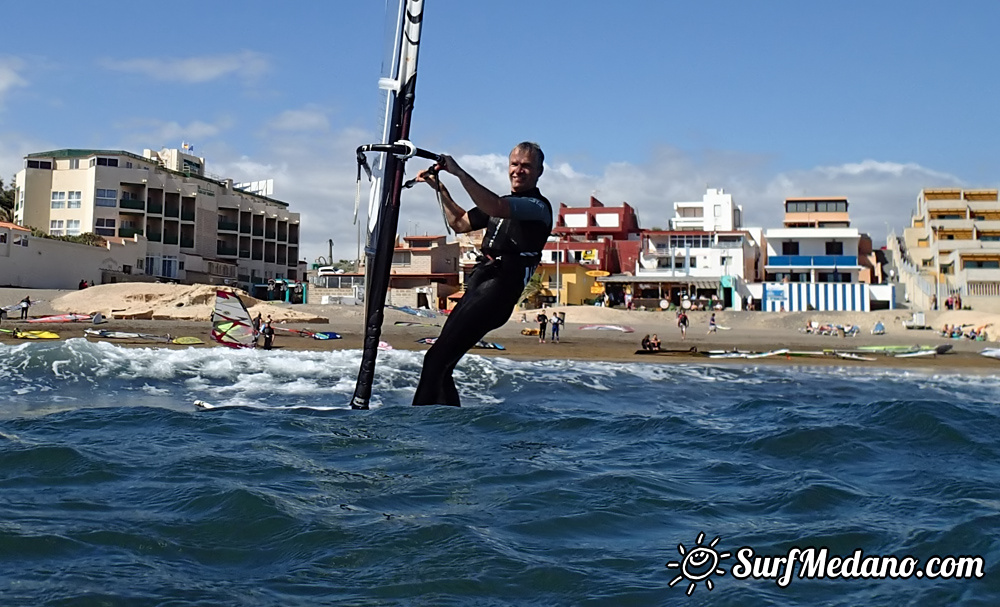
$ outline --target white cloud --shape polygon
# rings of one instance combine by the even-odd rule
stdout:
[[[22,87],[27,85],[27,81],[21,76],[20,72],[24,69],[24,65],[22,61],[16,58],[10,57],[0,57],[0,106],[1,108],[8,93],[16,87]]]
[[[140,152],[144,148],[179,147],[183,141],[197,145],[209,140],[214,139],[232,127],[234,122],[230,117],[223,117],[214,122],[195,120],[185,124],[174,121],[166,121],[154,119],[137,119],[115,124],[115,128],[128,134],[124,138],[130,150],[134,148]]]
[[[284,111],[268,124],[268,128],[279,131],[326,132],[330,127],[326,112],[316,106],[307,106],[303,108]]]
[[[270,61],[265,55],[252,51],[244,50],[237,53],[184,58],[180,59],[170,58],[145,58],[120,61],[106,58],[101,64],[106,68],[116,71],[139,74],[157,80],[190,84],[204,83],[233,75],[249,81],[256,80],[270,70]]]

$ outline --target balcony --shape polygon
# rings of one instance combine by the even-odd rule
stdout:
[[[218,231],[224,231],[237,232],[239,227],[238,223],[231,221],[227,221],[219,218],[218,223]]]
[[[145,211],[145,202],[140,199],[120,199],[119,202],[119,207],[122,209],[128,209],[132,210]]]
[[[228,246],[223,244],[217,244],[217,255],[220,256],[237,257],[237,251],[236,247],[232,246]]]
[[[163,214],[163,203],[154,202],[150,201],[147,206],[147,212],[153,214]]]
[[[277,239],[276,238],[276,231],[272,230],[269,230],[265,232],[265,238],[271,240]]]
[[[265,234],[263,228],[255,228],[253,229],[252,230],[252,235],[254,236],[261,237]]]
[[[195,211],[181,211],[181,220],[186,221],[195,221]]]
[[[171,234],[169,235],[164,235],[163,240],[163,244],[170,245],[177,245],[179,242],[179,235],[175,234]]]
[[[168,217],[173,217],[175,218],[179,217],[180,213],[179,207],[175,207],[167,206],[165,209],[164,215]]]
[[[159,232],[155,232],[151,231],[146,235],[148,241],[155,242],[160,242],[163,235]]]
[[[250,234],[251,232],[251,227],[245,224],[240,226],[239,232],[242,234]]]
[[[239,257],[245,259],[250,259],[251,255],[251,251],[248,249],[240,249],[239,253]]]
[[[130,238],[136,235],[143,235],[144,233],[143,229],[129,228],[120,228],[119,231],[118,236],[124,238]]]
[[[813,256],[791,255],[782,255],[780,256],[772,256],[767,259],[766,268],[840,268],[844,269],[852,267],[858,267],[857,256],[845,255],[831,255]]]
[[[192,249],[195,247],[194,238],[180,238],[180,247],[183,248]]]

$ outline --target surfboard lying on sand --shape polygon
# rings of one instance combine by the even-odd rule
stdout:
[[[987,357],[998,359],[1000,359],[1000,348],[986,348],[980,352],[981,355]]]
[[[628,326],[609,324],[591,324],[580,326],[579,329],[584,330],[598,330],[617,331],[627,333],[631,333],[635,331],[632,327]]]
[[[425,318],[436,318],[436,314],[429,310],[421,309],[416,309],[409,306],[403,306],[385,305],[386,308]]]
[[[276,330],[290,333],[298,335],[302,337],[308,337],[320,340],[341,339],[341,335],[335,332],[316,332],[305,329],[296,329],[280,327],[272,327]]]
[[[413,326],[424,327],[439,327],[442,325],[430,323],[417,322],[407,321],[397,321],[393,324],[396,326],[415,327]]]
[[[486,342],[485,340],[481,340],[474,345],[475,348],[488,349],[505,350],[505,347],[498,343],[492,342]],[[437,341],[437,337],[423,337],[415,341],[419,343],[431,345]]]
[[[637,355],[682,355],[687,354],[689,355],[698,354],[698,349],[695,347],[684,349],[670,349],[648,350],[636,350],[634,354]]]
[[[28,319],[27,322],[32,323],[56,323],[79,322],[89,322],[93,320],[93,317],[89,315],[79,314],[64,314],[60,315],[57,315]]]
[[[8,333],[17,339],[58,339],[59,335],[56,333],[48,331],[22,331],[15,329],[0,329],[0,332]]]
[[[179,345],[196,345],[205,343],[202,339],[195,337],[181,337],[173,338],[169,335],[160,335],[106,330],[90,329],[84,331],[86,337],[106,339],[144,340],[178,344]]]

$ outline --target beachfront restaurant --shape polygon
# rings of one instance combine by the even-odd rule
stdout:
[[[722,303],[725,308],[733,308],[733,291],[731,277],[672,277],[654,278],[646,276],[613,275],[597,278],[598,283],[603,285],[612,305],[624,305],[626,292],[631,294],[634,308],[658,309],[662,308],[661,302],[666,301],[669,306],[679,306],[686,297],[695,305],[708,309],[713,299]]]

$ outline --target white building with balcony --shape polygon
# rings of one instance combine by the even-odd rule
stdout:
[[[724,192],[722,188],[708,188],[701,201],[693,202],[673,202],[674,216],[670,221],[670,229],[677,231],[693,230],[706,231],[730,231],[739,230],[742,226],[742,206],[734,204],[732,195]]]
[[[871,309],[873,300],[878,301],[875,307],[894,307],[894,295],[891,284],[882,289],[872,286],[874,271],[871,239],[850,226],[847,198],[791,198],[785,200],[784,227],[765,230],[766,253],[765,282],[759,295],[760,309],[771,311],[842,310],[867,311]]]
[[[26,155],[23,169],[17,173],[14,216],[16,224],[35,227],[52,235],[77,235],[90,232],[106,237],[131,238],[137,235],[146,237],[146,257],[138,262],[132,271],[146,276],[188,283],[233,284],[250,291],[271,279],[298,280],[299,214],[289,211],[287,203],[234,187],[232,179],[222,180],[206,177],[204,159],[178,149],[145,150],[143,156],[120,150],[63,149]]]

